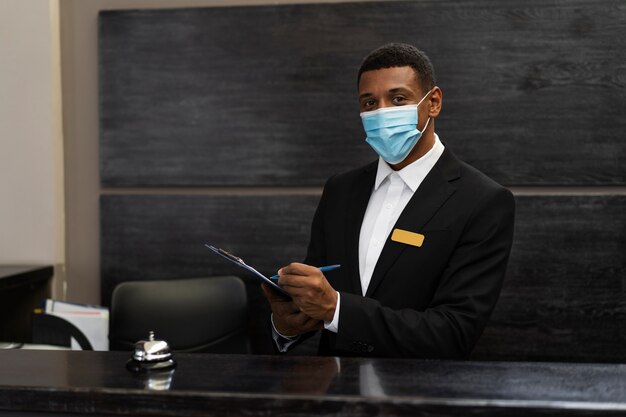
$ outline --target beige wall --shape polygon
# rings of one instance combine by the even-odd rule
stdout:
[[[57,0],[45,1],[1,0],[0,6],[0,264],[56,264],[57,282],[62,283],[64,255],[63,146],[61,124],[61,103],[58,4]]]
[[[119,9],[169,8],[293,3],[307,3],[312,1],[282,0],[118,0],[61,0],[61,27],[63,74],[63,94],[66,176],[66,236],[68,299],[72,301],[93,303],[100,302],[99,260],[99,222],[98,199],[100,188],[98,166],[98,102],[97,79],[97,15],[100,10]],[[323,0],[314,2],[334,2],[337,0]]]

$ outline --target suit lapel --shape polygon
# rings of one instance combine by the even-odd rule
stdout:
[[[392,230],[397,228],[414,232],[419,232],[422,228],[435,214],[457,189],[449,182],[459,177],[459,162],[447,148],[416,191],[398,219]],[[375,268],[365,297],[371,297],[387,273],[398,257],[408,245],[392,241],[388,236]]]
[[[347,204],[345,223],[346,249],[347,259],[346,272],[350,280],[350,284],[352,288],[352,293],[362,295],[359,265],[359,239],[361,226],[368,203],[370,198],[376,175],[377,161],[365,167],[352,188]]]

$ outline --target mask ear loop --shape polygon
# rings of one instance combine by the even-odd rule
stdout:
[[[419,106],[426,98],[427,97],[429,96],[434,89],[435,87],[432,88],[427,92],[423,98],[418,102],[417,106]]]
[[[420,101],[417,105],[418,109],[417,110],[419,109],[419,105],[431,94],[435,87],[432,87]],[[426,130],[431,119],[430,115],[425,125],[421,131],[420,131],[418,126],[416,126],[416,129],[422,133]],[[419,116],[418,119],[419,121]]]
[[[431,119],[431,117],[429,116],[427,121],[425,125],[421,131],[420,131],[418,127],[416,125],[416,129],[422,133],[423,134],[427,128],[429,123]]]

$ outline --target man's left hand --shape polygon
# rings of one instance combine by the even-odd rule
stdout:
[[[304,264],[298,263],[292,263],[278,271],[279,277],[278,284],[282,286],[291,296],[296,306],[304,313],[312,318],[327,321],[332,321],[335,311],[338,297],[337,293],[331,286],[326,279],[324,275],[318,268]]]

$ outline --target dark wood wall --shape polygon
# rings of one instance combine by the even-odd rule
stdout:
[[[505,287],[494,316],[476,350],[475,358],[595,361],[625,361],[626,323],[626,180],[624,134],[626,127],[626,11],[621,1],[504,2],[477,0],[461,2],[443,1],[380,2],[103,12],[99,20],[102,292],[105,305],[115,285],[126,280],[179,278],[238,273],[203,248],[204,241],[227,247],[268,274],[305,253],[310,221],[326,177],[373,160],[375,155],[364,142],[356,98],[356,72],[362,58],[373,48],[390,41],[412,42],[430,55],[444,96],[443,114],[437,121],[437,133],[458,156],[515,191],[518,207],[515,241]],[[269,342],[264,325],[267,311],[256,284],[248,280],[254,350],[264,353]]]

